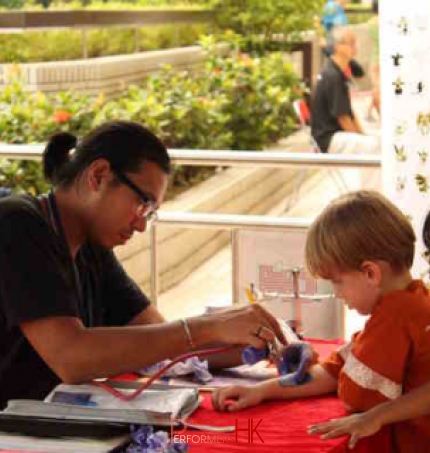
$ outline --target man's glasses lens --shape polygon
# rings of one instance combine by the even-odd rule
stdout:
[[[136,211],[136,215],[139,219],[146,218],[146,221],[149,222],[155,220],[157,217],[157,212],[154,206],[155,205],[143,203],[138,206]]]
[[[152,211],[148,213],[145,217],[146,217],[146,221],[149,223],[150,222],[152,222],[158,219],[158,215],[156,210],[152,210]]]
[[[126,176],[121,172],[117,170],[112,169],[114,173],[118,180],[130,188],[139,198],[141,202],[137,208],[136,212],[136,216],[140,219],[144,218],[148,221],[154,220],[156,217],[156,206],[154,201],[146,194],[134,183]]]

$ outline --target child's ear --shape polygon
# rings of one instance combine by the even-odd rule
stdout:
[[[361,270],[362,272],[365,276],[370,284],[375,287],[379,287],[381,283],[382,278],[382,274],[380,266],[375,262],[373,261],[364,261],[361,266]]]

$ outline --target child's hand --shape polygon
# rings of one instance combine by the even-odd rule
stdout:
[[[236,385],[217,389],[212,393],[212,404],[217,411],[224,411],[233,412],[262,403],[263,397],[261,390],[256,387],[251,387]]]
[[[365,413],[355,414],[345,417],[316,425],[310,426],[308,430],[308,434],[324,434],[321,436],[323,440],[341,436],[346,434],[350,434],[350,439],[348,444],[349,448],[354,448],[360,438],[372,435],[381,429],[381,425],[377,419],[373,414]]]

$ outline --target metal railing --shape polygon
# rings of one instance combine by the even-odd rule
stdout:
[[[203,166],[249,166],[256,165],[260,167],[285,168],[297,167],[302,168],[346,168],[350,167],[365,168],[381,168],[381,155],[341,155],[314,153],[296,153],[285,150],[269,151],[249,151],[211,150],[169,149],[169,154],[174,164],[182,165]],[[41,160],[43,151],[45,145],[41,144],[27,145],[0,144],[0,157],[21,160]]]
[[[328,169],[351,168],[376,169],[381,167],[381,155],[337,155],[306,153],[294,153],[280,150],[275,152],[247,151],[227,151],[170,149],[169,153],[173,162],[180,165],[211,166],[252,166],[282,168],[315,168]],[[270,230],[301,229],[309,227],[311,220],[303,218],[286,218],[251,215],[227,215],[205,213],[179,212],[172,212],[160,211],[157,220],[150,229],[151,296],[153,303],[157,302],[159,287],[157,249],[157,225],[176,226],[187,228],[210,228],[234,231],[241,228],[246,228]],[[41,160],[44,145],[18,145],[0,144],[0,157],[12,159],[27,160]],[[232,234],[232,243],[234,247],[234,234]]]
[[[294,153],[285,151],[267,152],[245,151],[169,150],[170,155],[175,163],[183,165],[242,166],[248,166],[257,165],[261,167],[289,168],[293,167],[302,168],[371,168],[375,169],[381,167],[381,155],[336,155],[305,153]],[[155,304],[158,298],[159,286],[157,252],[157,225],[174,226],[180,226],[186,228],[211,228],[231,231],[231,243],[234,249],[235,236],[234,231],[240,228],[271,230],[298,229],[309,228],[311,220],[303,218],[284,218],[264,216],[199,213],[167,212],[160,212],[157,221],[150,229],[151,263],[151,298]],[[235,268],[234,257],[233,253],[233,269]],[[232,298],[235,300],[235,293]]]
[[[207,228],[231,231],[231,244],[235,249],[235,230],[240,229],[267,230],[277,231],[275,230],[298,229],[309,228],[311,221],[305,218],[285,218],[256,215],[243,215],[199,213],[181,212],[160,212],[157,221],[151,225],[150,232],[150,256],[151,278],[151,299],[155,304],[158,298],[159,286],[157,248],[157,225],[173,226],[177,226],[185,228]],[[233,252],[233,269],[237,268],[235,260],[235,255]],[[233,300],[236,299],[237,294],[233,294]]]

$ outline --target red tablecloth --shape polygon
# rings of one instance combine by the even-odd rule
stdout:
[[[328,396],[281,402],[272,402],[241,411],[235,414],[227,413],[217,413],[212,407],[210,394],[202,393],[204,400],[202,404],[189,421],[198,424],[205,424],[213,426],[235,425],[240,429],[236,438],[235,433],[220,433],[196,431],[189,430],[181,433],[172,433],[178,435],[187,436],[186,441],[190,446],[190,453],[210,453],[247,452],[252,448],[252,452],[265,453],[390,453],[390,434],[388,429],[383,429],[374,436],[360,440],[353,450],[347,448],[347,437],[323,441],[317,436],[311,436],[306,433],[309,425],[346,415],[342,402],[336,396]],[[340,341],[310,340],[322,360],[344,342]],[[260,437],[254,432],[252,445],[248,436],[248,429],[251,422],[255,426]],[[134,375],[123,375],[121,379],[135,379]]]
[[[253,452],[264,453],[284,452],[293,453],[321,453],[325,452],[336,453],[350,452],[359,453],[390,453],[389,432],[383,430],[373,437],[361,440],[353,451],[347,448],[347,438],[339,438],[326,441],[322,441],[318,436],[311,436],[307,434],[307,427],[311,424],[345,415],[345,411],[340,400],[334,396],[304,399],[286,402],[271,402],[235,413],[218,413],[213,410],[210,400],[210,395],[204,395],[204,401],[196,413],[191,417],[190,422],[215,426],[234,425],[242,431],[238,432],[236,437],[235,433],[221,434],[206,432],[187,431],[178,435],[189,435],[186,439],[192,453],[222,452],[247,452],[251,447]],[[259,436],[254,432],[252,443],[249,437],[249,429],[250,420],[257,429]]]
[[[201,424],[208,424],[212,426],[234,425],[241,430],[237,434],[233,433],[216,434],[208,432],[187,431],[178,435],[188,436],[187,441],[192,453],[202,453],[245,452],[252,448],[252,452],[265,453],[283,452],[294,453],[342,453],[346,452],[363,453],[390,453],[390,441],[388,429],[380,431],[377,435],[360,441],[354,450],[348,450],[346,437],[323,441],[317,436],[311,436],[306,433],[309,425],[345,415],[345,410],[341,401],[336,396],[329,396],[284,402],[272,402],[241,411],[235,414],[227,413],[219,413],[213,410],[210,400],[210,395],[204,394],[204,400],[201,406],[189,421]],[[310,340],[323,359],[343,342],[338,341]],[[252,442],[249,436],[249,428],[251,424],[257,428],[258,436],[254,430]]]

